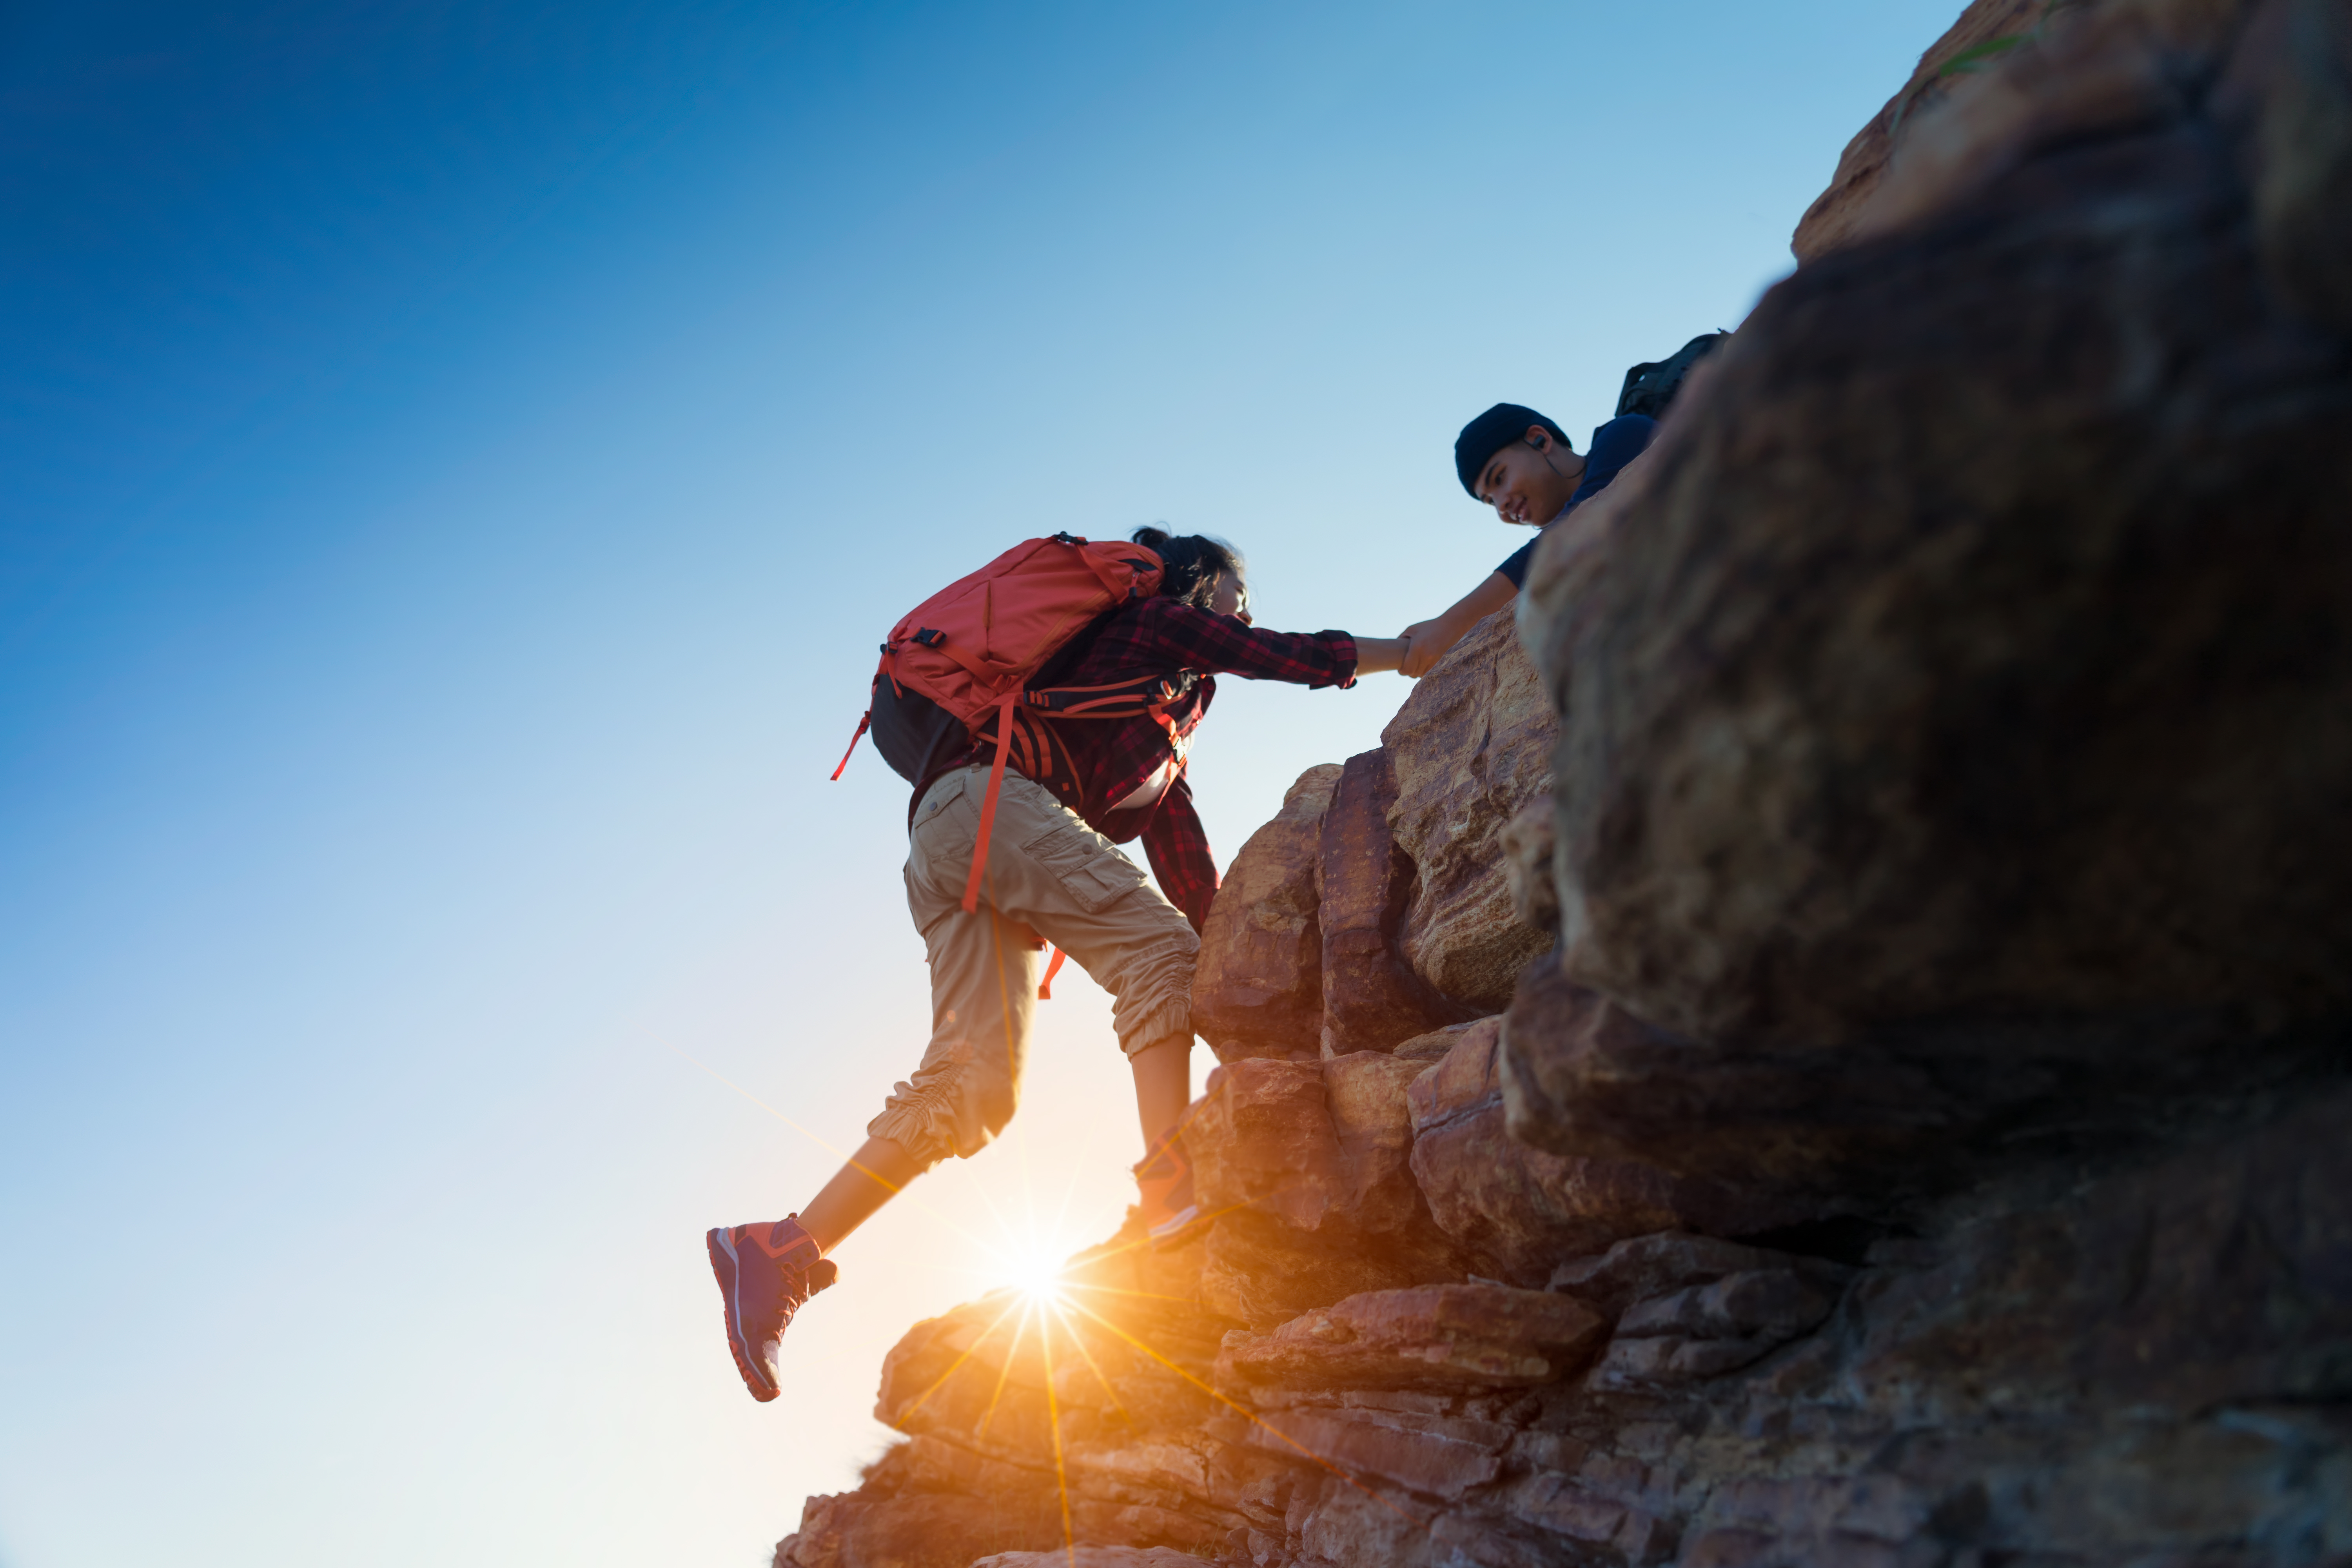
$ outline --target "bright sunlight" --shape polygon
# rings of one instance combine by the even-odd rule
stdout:
[[[1062,1300],[1065,1263],[1063,1249],[1049,1244],[1034,1244],[1010,1250],[999,1284],[1017,1290],[1037,1305],[1057,1303]]]

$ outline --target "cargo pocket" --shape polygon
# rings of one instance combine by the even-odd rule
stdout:
[[[1124,855],[1087,833],[1057,822],[1022,846],[1024,856],[1053,876],[1082,910],[1093,915],[1145,885],[1147,873]]]

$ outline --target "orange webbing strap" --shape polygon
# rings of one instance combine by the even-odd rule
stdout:
[[[961,900],[961,908],[967,912],[976,912],[985,864],[1010,749],[1014,710],[1021,700],[1018,689],[999,703],[997,750],[983,800],[968,883]]]
[[[1055,977],[1065,964],[1068,954],[1057,945],[1053,950],[1052,955],[1038,989],[1038,999],[1051,1001],[1050,987]]]
[[[861,719],[843,758],[830,777],[837,783],[845,769],[846,764],[857,743],[870,725],[871,710],[869,710]]]
[[[924,645],[933,651],[950,658],[984,686],[994,684],[1018,667],[998,665],[977,657],[954,645],[951,639],[943,637],[940,643]]]

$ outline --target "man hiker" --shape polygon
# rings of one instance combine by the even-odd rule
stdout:
[[[1596,428],[1585,454],[1577,454],[1561,427],[1532,408],[1503,402],[1465,426],[1454,447],[1457,476],[1473,499],[1492,506],[1500,520],[1539,531],[1470,592],[1440,616],[1410,626],[1403,634],[1411,647],[1401,669],[1418,679],[1484,617],[1512,603],[1524,585],[1539,532],[1608,485],[1626,464],[1646,448],[1655,429],[1655,420],[1637,414],[1614,418]]]
[[[1529,406],[1499,403],[1464,426],[1454,448],[1457,478],[1474,500],[1492,506],[1502,521],[1543,531],[1608,486],[1651,442],[1659,418],[1697,362],[1721,346],[1731,334],[1719,332],[1698,335],[1664,361],[1634,365],[1626,374],[1615,417],[1595,428],[1585,453],[1579,455],[1559,426]],[[1537,540],[1529,540],[1468,594],[1441,615],[1406,628],[1409,651],[1400,668],[1417,679],[1483,618],[1510,604],[1524,586]]]
[[[898,1084],[855,1154],[800,1211],[779,1221],[710,1229],[706,1245],[722,1293],[729,1345],[747,1389],[761,1402],[778,1397],[780,1335],[809,1297],[835,1279],[832,1251],[904,1186],[943,1158],[978,1153],[1012,1117],[1037,989],[1039,955],[1049,942],[1076,961],[1114,997],[1113,1023],[1131,1068],[1146,1157],[1136,1166],[1144,1226],[1156,1243],[1179,1237],[1199,1217],[1176,1123],[1190,1100],[1191,993],[1199,939],[1219,878],[1184,773],[1185,752],[1223,673],[1321,688],[1352,686],[1358,674],[1398,668],[1406,649],[1402,639],[1358,639],[1344,632],[1276,633],[1253,626],[1241,555],[1219,541],[1141,528],[1132,537],[1152,554],[1122,564],[1160,571],[1157,592],[1112,608],[1042,684],[1075,692],[1153,689],[1164,699],[1126,717],[1039,719],[1002,749],[924,699],[909,704],[890,674],[877,679],[872,722],[877,742],[915,780],[905,878],[911,915],[928,947],[933,1009],[932,1037],[911,1078]],[[1158,886],[1116,847],[1140,837]],[[914,635],[928,649],[948,640],[926,629]]]

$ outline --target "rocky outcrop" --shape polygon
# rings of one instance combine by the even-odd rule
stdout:
[[[1629,1016],[1639,1026],[1517,1030],[1513,1068],[1559,1147],[1655,1147],[1666,1118],[1635,1081],[1675,1083],[1678,1160],[1788,1173],[1811,1185],[1894,1181],[1888,1199],[1978,1175],[2029,1146],[2053,1155],[2177,1132],[2181,1106],[2259,1100],[2336,1061],[2352,994],[2352,539],[2340,525],[2352,472],[2346,342],[2271,287],[2255,214],[2281,153],[2264,138],[2273,100],[2327,66],[2288,44],[2341,10],[2281,4],[2104,5],[1951,94],[1912,134],[1932,148],[1915,185],[1881,184],[1876,234],[1821,257],[1769,293],[1642,467],[1539,553],[1520,617],[1566,716],[1556,769],[1564,973],[1596,1000],[1550,1005],[1560,1019]]]
[[[1392,754],[1384,749],[1351,757],[1344,766],[1323,822],[1318,884],[1321,926],[1321,1055],[1336,1058],[1367,1050],[1386,1051],[1444,1023],[1462,1020],[1476,1010],[1445,996],[1415,971],[1400,947],[1401,931],[1418,884],[1417,868],[1391,826],[1398,796]]]
[[[1619,1238],[1691,1226],[1733,1235],[1763,1231],[1813,1215],[1803,1200],[1752,1199],[1739,1183],[1683,1177],[1647,1159],[1551,1152],[1507,1131],[1508,1100],[1502,1079],[1501,1017],[1466,1026],[1444,1058],[1413,1079],[1408,1092],[1412,1124],[1412,1169],[1435,1223],[1479,1270],[1513,1282],[1542,1284],[1559,1259],[1598,1253]]]
[[[1342,769],[1326,763],[1306,771],[1286,793],[1281,812],[1250,837],[1227,870],[1204,928],[1193,1003],[1193,1028],[1223,1062],[1249,1057],[1312,1054],[1302,1043],[1317,1039],[1322,1008],[1322,934],[1318,918],[1322,824]]]
[[[1804,214],[1791,240],[1791,250],[1801,262],[1810,262],[1854,238],[1863,226],[1864,212],[1888,175],[1890,160],[1906,131],[1916,132],[1922,115],[1936,109],[1952,92],[2021,47],[2038,42],[2041,31],[2062,21],[2069,0],[1973,0],[1948,31],[1923,55],[1908,81],[1851,141],[1840,158],[1830,185]]]
[[[1559,736],[1559,721],[1507,613],[1496,613],[1477,625],[1416,687],[1382,734],[1382,752],[1392,760],[1396,796],[1386,813],[1397,847],[1411,865],[1414,880],[1394,942],[1414,972],[1435,991],[1488,1014],[1507,1006],[1519,971],[1551,942],[1549,923],[1529,921],[1515,906],[1509,886],[1496,877],[1505,830],[1522,808],[1551,789],[1551,753]]]
[[[1412,1389],[1451,1391],[1532,1386],[1552,1381],[1581,1362],[1604,1326],[1591,1311],[1557,1294],[1477,1282],[1366,1293],[1297,1317],[1266,1335],[1229,1334],[1219,1361],[1221,1381],[1228,1387],[1254,1384],[1293,1391],[1351,1392]]]
[[[1195,1007],[1223,1061],[1183,1124],[1208,1219],[1184,1246],[1154,1251],[1136,1228],[1075,1261],[1057,1298],[991,1297],[913,1329],[885,1367],[879,1413],[906,1436],[853,1493],[813,1500],[780,1564],[961,1568],[992,1553],[1180,1553],[1238,1565],[1964,1564],[2352,1564],[2352,16],[2339,0],[1979,0],[1853,149],[1799,237],[1802,266],[1690,382],[1649,453],[1545,538],[1509,644],[1498,618],[1433,671],[1374,752],[1308,775],[1239,858],[1210,922]]]
[[[1207,923],[1194,993],[1195,1026],[1224,1062],[1256,1056],[1348,1055],[1392,1050],[1407,1039],[1505,1007],[1520,968],[1552,941],[1547,871],[1541,892],[1515,891],[1493,874],[1512,820],[1547,792],[1559,722],[1507,614],[1485,619],[1418,686],[1384,732],[1382,748],[1304,773],[1286,795],[1283,808],[1236,855]]]

